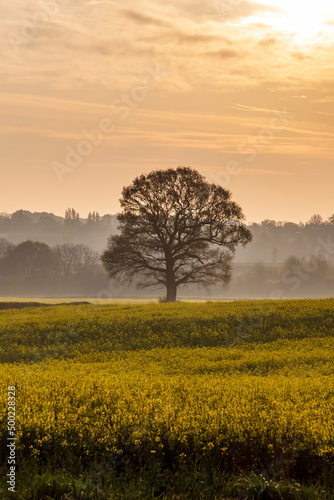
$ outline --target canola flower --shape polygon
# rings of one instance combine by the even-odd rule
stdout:
[[[318,301],[256,302],[124,306],[74,307],[46,308],[42,310],[5,311],[0,313],[1,365],[0,423],[3,442],[6,436],[6,387],[15,385],[17,389],[17,451],[22,460],[31,457],[41,462],[51,456],[58,466],[71,458],[83,461],[110,458],[112,466],[131,460],[143,463],[148,460],[180,463],[207,458],[213,464],[232,469],[259,465],[273,461],[283,452],[305,459],[310,457],[321,466],[334,463],[334,371],[333,300]]]

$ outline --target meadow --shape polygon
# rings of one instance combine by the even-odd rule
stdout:
[[[119,304],[47,307],[0,311],[0,381],[1,469],[0,498],[14,498],[7,490],[7,386],[16,386],[17,498],[24,500],[56,500],[176,498],[185,499],[333,499],[334,492],[334,299],[318,300],[256,301],[160,304]]]

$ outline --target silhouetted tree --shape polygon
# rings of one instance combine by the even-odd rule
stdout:
[[[55,252],[58,256],[60,263],[62,273],[64,276],[77,275],[83,272],[94,272],[99,261],[99,254],[84,244],[62,244],[55,247]]]
[[[67,244],[57,245],[54,250],[58,257],[60,264],[61,275],[68,276],[73,274],[74,261],[75,255],[75,245],[66,243]]]
[[[332,269],[328,262],[324,257],[316,255],[311,255],[311,256],[303,260],[304,268],[309,275],[309,282],[313,285],[323,285],[326,281],[330,279],[332,274]]]
[[[69,224],[78,223],[79,221],[79,213],[76,212],[74,208],[68,208],[65,212],[65,224]]]
[[[261,222],[261,227],[262,227],[266,229],[270,229],[278,227],[276,221],[267,219],[266,219]]]
[[[331,215],[328,219],[327,223],[331,225],[334,225],[334,214],[332,215]]]
[[[283,263],[281,267],[281,271],[283,275],[283,273],[294,272],[299,271],[302,267],[302,260],[296,256],[289,256]]]
[[[0,258],[6,257],[10,251],[14,248],[15,245],[14,245],[6,239],[4,238],[0,238]]]
[[[295,256],[290,256],[283,264],[281,269],[282,273],[281,276],[282,282],[293,292],[297,292],[299,289],[299,295],[303,289],[313,290],[316,286],[315,293],[320,292],[324,289],[325,282],[332,278],[332,268],[326,260],[320,256],[311,255],[311,256],[301,259]]]
[[[52,232],[57,229],[60,225],[54,218],[49,215],[45,215],[47,216],[43,216],[39,217],[37,224],[39,230],[43,233],[47,233]]]
[[[26,241],[21,243],[10,250],[2,262],[2,270],[5,274],[18,276],[26,280],[33,278],[47,277],[47,276],[57,272],[59,268],[59,263],[56,255],[46,244],[32,241]]]
[[[323,224],[323,219],[321,215],[317,214],[314,214],[307,223],[309,225],[319,225]]]
[[[239,243],[246,245],[252,238],[251,233],[242,222],[244,218],[241,208],[231,200],[231,193],[218,185],[208,183],[197,171],[190,168],[180,167],[176,169],[160,170],[136,178],[130,186],[124,188],[120,202],[124,212],[118,215],[120,235],[111,236],[108,241],[108,249],[102,254],[102,262],[111,277],[129,282],[136,280],[137,287],[167,287],[167,301],[175,301],[178,287],[189,283],[207,286],[219,283],[227,284],[230,280],[231,270],[231,263],[236,247]]]
[[[76,235],[78,230],[80,226],[80,220],[79,213],[76,212],[74,208],[68,208],[65,212],[64,231],[65,241],[72,241]]]
[[[11,215],[9,227],[11,231],[23,231],[30,228],[32,226],[33,222],[23,211],[24,210],[19,210],[17,211]]]
[[[95,212],[89,212],[87,222],[87,224],[91,225],[93,224],[98,225],[100,220],[100,216],[99,213],[94,211]]]

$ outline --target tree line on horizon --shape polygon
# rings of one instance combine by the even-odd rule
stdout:
[[[18,294],[28,296],[32,294],[70,295],[74,293],[95,293],[96,289],[105,281],[105,275],[99,262],[100,257],[98,252],[83,244],[61,244],[52,248],[42,242],[28,240],[15,245],[4,238],[0,238],[0,294],[7,296]]]
[[[120,201],[123,212],[115,216],[100,216],[98,212],[90,212],[84,221],[74,208],[67,208],[64,219],[48,214],[33,214],[19,210],[10,217],[3,214],[0,218],[0,293],[7,295],[12,291],[61,294],[97,294],[106,286],[106,270],[112,280],[120,281],[122,293],[133,292],[133,284],[144,289],[154,287],[167,289],[167,301],[176,301],[178,287],[189,287],[193,292],[194,286],[212,287],[217,291],[230,283],[232,274],[232,262],[237,254],[231,291],[237,295],[270,295],[270,287],[279,286],[282,293],[315,293],[314,285],[320,294],[331,291],[333,283],[332,250],[323,256],[313,250],[316,242],[327,236],[327,247],[332,248],[329,238],[334,234],[334,214],[326,222],[316,213],[306,224],[284,223],[266,219],[262,223],[246,226],[241,207],[231,199],[231,193],[220,186],[208,183],[197,171],[186,166],[175,169],[161,170],[136,178],[130,186],[124,187]],[[52,245],[30,238],[15,244],[9,237],[47,227],[48,233],[59,233],[63,242]],[[92,248],[95,236],[105,237],[107,232],[109,239],[105,240],[103,253]],[[89,245],[82,242],[82,236],[88,237]]]
[[[106,215],[100,216],[98,212],[90,212],[86,219],[81,218],[78,212],[72,208],[68,208],[63,217],[45,213],[34,213],[27,211],[19,210],[10,215],[0,215],[0,237],[7,239],[10,243],[17,244],[28,240],[44,242],[51,247],[65,243],[84,244],[101,253],[105,248],[108,237],[112,234],[117,234],[118,221],[116,215]],[[319,214],[315,214],[305,223],[284,222],[266,219],[259,223],[252,223],[247,225],[253,236],[253,241],[244,249],[236,249],[236,261],[251,262],[281,263],[292,254],[301,258],[311,254],[315,239],[319,235],[325,237],[334,236],[334,214],[325,221]]]
[[[16,245],[0,237],[0,295],[4,297],[17,296],[27,297],[40,296],[115,298],[148,296],[157,297],[157,292],[139,292],[132,286],[120,286],[114,283],[109,287],[109,280],[100,261],[100,254],[83,244],[62,244],[52,248],[41,242],[26,241]],[[278,287],[286,297],[325,297],[334,294],[334,268],[330,261],[310,256],[304,259],[291,256],[282,263],[234,263],[232,280],[228,289],[223,291],[222,287],[214,287],[208,297],[263,298],[270,297],[271,292]],[[203,296],[203,292],[190,285],[186,290],[188,296]],[[312,273],[308,271],[313,260]]]

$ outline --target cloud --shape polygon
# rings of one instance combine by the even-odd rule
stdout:
[[[298,175],[297,173],[289,171],[277,170],[257,169],[247,168],[247,171],[245,171],[249,174],[258,174],[262,175],[264,174],[268,175],[281,176],[294,176]]]
[[[295,59],[299,61],[305,61],[305,59],[309,59],[311,58],[310,55],[305,54],[301,52],[292,51],[291,53],[290,51],[291,56]]]
[[[231,106],[231,108],[239,109],[242,110],[255,112],[266,113],[272,114],[275,113],[275,110],[271,109],[250,106],[244,105],[237,103],[233,103]]]
[[[258,42],[258,46],[263,47],[271,47],[275,46],[278,42],[278,38],[276,37],[268,37],[263,39]]]
[[[221,50],[209,52],[206,53],[206,55],[219,58],[220,59],[227,59],[231,58],[240,57],[244,55],[234,50],[228,49],[221,49]]]
[[[280,10],[279,8],[269,5],[261,3],[238,0],[213,0],[206,2],[202,0],[187,0],[180,3],[179,9],[187,13],[191,12],[194,19],[199,20],[210,20],[225,23],[232,20],[238,20],[252,16],[259,13],[272,12],[276,12]]]
[[[0,62],[3,85],[19,90],[24,86],[45,86],[58,91],[99,85],[107,89],[117,88],[125,91],[138,83],[146,67],[158,62],[170,76],[162,83],[161,88],[168,92],[186,92],[206,89],[215,92],[227,92],[231,89],[263,85],[269,80],[277,92],[281,87],[291,87],[291,93],[306,93],[316,80],[332,72],[332,45],[315,46],[311,49],[293,51],[289,45],[289,38],[260,22],[245,26],[237,22],[233,23],[218,15],[216,6],[229,5],[229,16],[236,20],[256,13],[259,21],[263,12],[273,12],[276,8],[257,2],[183,0],[167,2],[148,0],[139,0],[134,8],[132,0],[114,1],[96,1],[84,3],[78,0],[73,0],[67,5],[60,5],[58,14],[53,16],[19,47],[16,55],[11,48],[8,33],[21,36],[23,28],[21,14],[32,20],[38,6],[28,8],[24,0],[14,0],[4,6],[4,13],[0,21],[0,31],[7,44],[0,47]]]
[[[147,25],[161,27],[171,27],[171,23],[169,22],[150,15],[143,14],[135,10],[125,9],[120,12],[126,17],[140,25]]]
[[[92,0],[90,1],[85,3],[85,6],[93,6],[103,4],[108,2],[105,2],[105,0]]]
[[[317,114],[325,115],[330,116],[334,116],[334,112],[332,113],[327,112],[323,112],[317,111]]]
[[[261,3],[253,2],[242,1],[237,3],[237,7],[230,9],[229,17],[233,19],[239,19],[253,16],[257,14],[264,13],[269,13],[267,12],[273,13],[278,12],[280,9],[274,6]],[[225,0],[221,0],[221,4],[223,5],[227,3]]]

